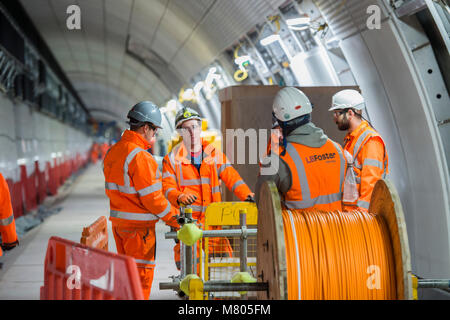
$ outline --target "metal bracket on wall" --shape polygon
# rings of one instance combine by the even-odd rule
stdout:
[[[11,56],[0,46],[0,89],[4,92],[8,92],[12,89],[14,85],[14,81],[15,77],[23,71],[23,68],[18,61]]]
[[[397,16],[399,18],[412,15],[422,10],[426,9],[427,6],[425,0],[410,0],[408,1],[394,1],[391,5],[394,9]]]
[[[450,118],[443,120],[439,120],[437,121],[437,125],[440,126],[450,123]]]

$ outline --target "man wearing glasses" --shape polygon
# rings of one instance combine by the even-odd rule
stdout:
[[[193,218],[203,225],[205,224],[205,212],[208,205],[212,202],[221,202],[220,181],[224,182],[227,188],[233,192],[242,201],[254,202],[254,195],[231,164],[223,153],[201,138],[201,117],[196,111],[185,106],[176,114],[175,127],[183,139],[163,160],[163,184],[164,194],[175,208],[181,205],[189,205],[193,213]],[[232,250],[226,238],[212,239],[209,250],[210,254],[218,255],[231,256]],[[174,249],[175,261],[178,269],[180,269],[180,247],[178,242]]]
[[[161,112],[156,105],[148,101],[144,101],[135,105],[128,113],[130,129],[124,132],[120,141],[110,148],[104,160],[104,173],[106,194],[110,200],[110,219],[118,253],[134,257],[136,262],[145,300],[149,299],[154,274],[156,246],[155,225],[161,218],[168,225],[177,229],[180,228],[175,217],[177,213],[163,194],[162,189],[161,173],[158,168],[158,164],[150,153],[146,151],[155,137],[157,131],[161,126]]]
[[[369,207],[371,195],[375,184],[378,180],[386,177],[388,173],[388,157],[385,144],[380,135],[362,115],[362,111],[365,107],[364,99],[360,93],[355,90],[346,89],[335,94],[332,99],[332,107],[328,110],[333,112],[334,120],[340,131],[349,131],[344,140],[344,149],[348,151],[353,157],[353,167],[359,196],[354,202],[344,202],[344,209],[349,211],[354,209],[367,211]]]

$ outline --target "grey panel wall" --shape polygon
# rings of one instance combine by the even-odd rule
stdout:
[[[450,224],[448,168],[446,162],[443,145],[434,117],[433,109],[424,82],[412,53],[408,46],[395,18],[387,14],[389,8],[381,1],[348,1],[342,11],[342,17],[351,16],[368,17],[365,11],[368,5],[376,3],[382,10],[382,21],[380,29],[369,30],[365,27],[364,20],[347,20],[331,15],[327,8],[336,1],[318,1],[321,10],[332,30],[341,40],[341,48],[367,101],[368,111],[374,125],[386,141],[389,154],[391,177],[400,194],[405,213],[412,257],[413,271],[422,277],[443,278],[450,276],[450,243],[449,234]]]
[[[87,153],[92,145],[92,139],[81,132],[73,128],[66,125],[59,121],[39,112],[32,110],[29,106],[19,102],[14,102],[0,92],[0,172],[7,178],[11,179],[16,182],[20,180],[20,176],[19,165],[26,165],[28,175],[32,174],[35,170],[35,161],[38,161],[39,169],[43,172],[48,161],[53,168],[55,158],[58,164],[74,158],[78,154],[83,157],[88,157]]]

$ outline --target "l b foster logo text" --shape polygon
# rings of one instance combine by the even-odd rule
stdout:
[[[324,153],[326,154],[319,155],[315,155],[308,157],[305,158],[306,162],[308,164],[313,162],[326,160],[335,159],[336,153]]]

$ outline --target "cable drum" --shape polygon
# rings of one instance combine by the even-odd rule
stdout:
[[[411,269],[406,231],[402,209],[395,188],[388,181],[380,180],[375,187],[368,213],[356,211],[350,212],[327,212],[307,210],[282,210],[276,186],[271,182],[266,183],[261,190],[259,203],[257,268],[259,281],[268,282],[268,291],[258,293],[258,299],[330,299],[334,300],[349,299],[367,300],[378,299],[412,299]]]

